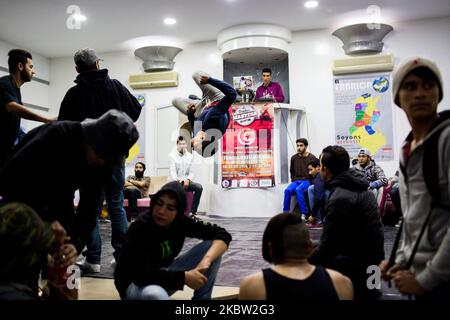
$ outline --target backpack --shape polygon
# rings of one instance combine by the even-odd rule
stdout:
[[[441,132],[449,126],[444,126],[437,130],[424,142],[424,154],[422,166],[424,179],[429,193],[432,199],[430,209],[424,222],[418,237],[414,245],[413,250],[406,266],[406,270],[410,268],[412,264],[421,239],[429,221],[433,209],[440,203],[439,183],[438,185],[439,177],[438,148],[439,139]],[[403,227],[404,220],[402,220],[401,224],[396,236],[391,253],[388,266],[389,268],[395,264],[395,259]],[[450,119],[450,110],[446,110],[438,114],[438,118],[433,125],[432,128],[439,126],[443,122]],[[399,166],[403,173],[405,176],[405,167]],[[411,131],[407,139],[409,139],[412,135]]]

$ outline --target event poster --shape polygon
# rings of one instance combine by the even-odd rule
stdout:
[[[275,184],[274,176],[273,137],[273,128],[274,110],[273,105],[270,101],[269,103],[244,104],[233,104],[231,108],[231,116],[229,125],[222,141],[222,188],[262,188],[273,187]]]
[[[352,159],[356,156],[359,148],[367,148],[371,153],[373,158],[377,161],[387,161],[394,160],[393,145],[392,95],[390,74],[384,73],[372,73],[347,76],[334,76],[335,113],[335,138],[336,144],[344,147],[349,153]]]
[[[242,91],[249,90],[253,90],[253,77],[251,76],[240,76],[236,77],[233,77],[233,85],[236,90],[240,90]]]
[[[126,167],[133,168],[134,173],[134,167],[135,163],[139,161],[145,163],[145,135],[146,137],[145,130],[145,109],[146,99],[144,94],[134,94],[134,96],[139,102],[142,108],[141,114],[135,124],[138,130],[139,134],[139,138],[135,145],[133,145],[129,152],[129,156],[126,160]]]

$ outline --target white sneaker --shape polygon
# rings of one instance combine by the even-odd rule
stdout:
[[[79,265],[81,269],[87,272],[95,273],[99,273],[101,270],[101,265],[99,264],[92,264],[86,261],[83,262],[85,263]]]
[[[115,267],[116,265],[116,261],[115,258],[113,258],[110,263],[112,267],[116,268]]]
[[[81,254],[77,257],[76,264],[80,266],[84,265],[84,264],[86,261],[86,257],[83,255]]]

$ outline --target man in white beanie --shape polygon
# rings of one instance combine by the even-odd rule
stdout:
[[[449,222],[450,204],[450,118],[448,112],[437,114],[437,107],[443,96],[443,85],[442,76],[436,64],[430,60],[418,56],[406,60],[396,70],[393,83],[393,95],[395,103],[405,112],[412,128],[411,132],[403,144],[400,156],[400,175],[399,179],[401,203],[404,219],[398,248],[390,261],[383,261],[380,266],[384,280],[393,280],[398,290],[404,294],[412,295],[419,299],[450,299],[450,226]],[[432,179],[428,174],[430,153],[434,154],[433,160],[436,178]],[[436,183],[435,192],[430,192],[430,183]],[[432,148],[428,147],[433,138],[435,142]]]

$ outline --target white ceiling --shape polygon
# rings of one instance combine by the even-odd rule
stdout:
[[[313,10],[308,10],[303,7],[304,0],[127,0],[0,0],[0,39],[43,55],[47,57],[71,56],[80,47],[93,47],[99,52],[117,51],[127,49],[135,49],[140,46],[155,44],[176,44],[172,41],[184,43],[215,40],[220,31],[231,26],[248,23],[272,23],[281,25],[293,31],[323,28],[335,29],[346,24],[360,22],[387,22],[395,26],[395,22],[428,18],[450,16],[450,0],[444,0],[319,0],[319,7]],[[87,19],[78,30],[69,30],[66,26],[66,21],[69,16],[65,11],[72,4],[78,5]],[[371,21],[378,13],[366,11],[370,5],[378,5],[381,21]],[[179,22],[173,26],[168,26],[163,23],[165,17],[174,17]],[[137,37],[145,37],[136,42],[130,40]]]

